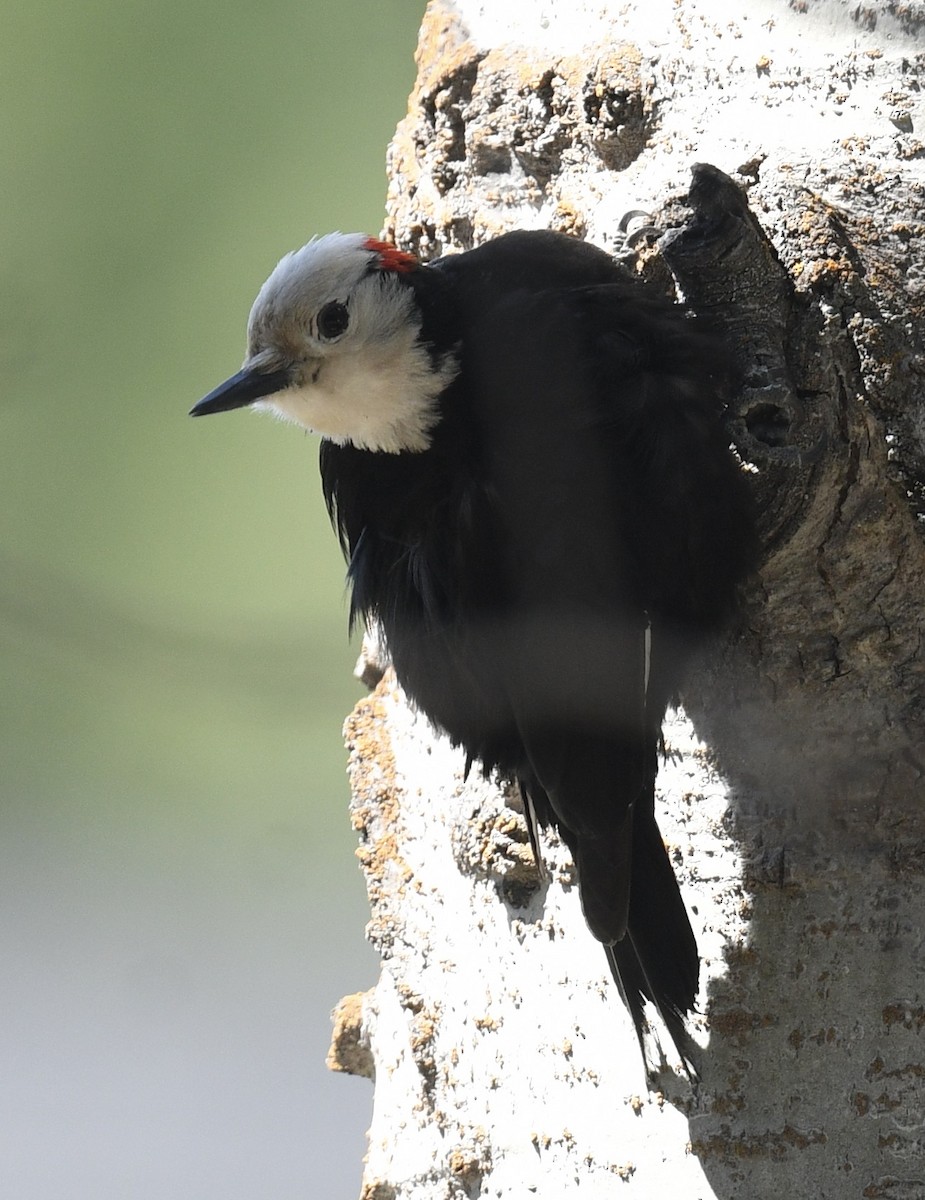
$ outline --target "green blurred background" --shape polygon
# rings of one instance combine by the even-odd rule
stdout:
[[[241,364],[246,316],[257,288],[282,253],[329,229],[378,231],[383,219],[385,147],[405,109],[423,0],[268,1],[230,6],[213,0],[85,0],[80,4],[6,4],[2,45],[0,344],[3,371],[0,608],[2,984],[0,988],[0,1194],[15,1200],[235,1200],[356,1197],[372,1096],[369,1083],[325,1072],[330,1009],[341,995],[373,984],[377,967],[362,938],[367,909],[349,826],[341,722],[363,689],[350,677],[356,648],[346,644],[343,566],[319,496],[316,441],[248,412],[190,422],[189,405]]]

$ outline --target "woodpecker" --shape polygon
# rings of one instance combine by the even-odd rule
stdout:
[[[252,405],[319,434],[323,496],[349,565],[350,618],[380,625],[399,681],[412,703],[485,771],[520,784],[533,849],[539,854],[539,829],[554,825],[573,855],[586,922],[603,947],[646,1060],[647,1000],[657,1009],[690,1075],[694,1069],[685,1018],[693,1009],[700,975],[697,945],[653,811],[662,722],[692,651],[728,619],[752,560],[753,529],[748,490],[721,423],[729,385],[721,346],[684,310],[624,271],[604,251],[563,234],[524,230],[426,264],[390,244],[359,234],[321,236],[280,260],[250,310],[244,367],[193,406],[195,417]]]

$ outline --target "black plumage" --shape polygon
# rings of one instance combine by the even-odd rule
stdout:
[[[604,946],[621,992],[641,1035],[644,997],[656,1003],[681,1053],[686,1053],[682,1016],[692,1009],[698,986],[698,950],[652,810],[662,722],[692,648],[729,615],[752,551],[749,499],[721,423],[726,381],[720,347],[688,315],[623,274],[602,251],[552,233],[518,233],[406,273],[423,320],[422,336],[437,355],[455,348],[461,370],[440,398],[440,419],[425,453],[385,454],[322,441],[321,470],[326,501],[348,557],[353,616],[381,622],[399,681],[413,702],[484,768],[518,780],[540,825],[556,826],[575,857],[585,918]]]
[[[752,558],[753,529],[747,488],[721,423],[729,385],[722,347],[691,316],[618,268],[604,252],[560,234],[523,231],[428,265],[363,235],[330,235],[281,260],[251,310],[246,367],[194,407],[196,416],[257,402],[322,433],[321,472],[326,503],[348,559],[352,618],[380,623],[399,680],[412,701],[486,770],[520,782],[535,849],[538,826],[556,826],[574,856],[586,921],[602,944],[642,1045],[646,999],[655,1004],[690,1070],[684,1017],[694,1006],[700,972],[696,943],[653,812],[662,722],[693,649],[727,619]]]

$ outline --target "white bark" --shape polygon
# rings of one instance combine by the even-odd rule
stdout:
[[[361,856],[374,909],[368,935],[384,958],[381,980],[364,1001],[362,1035],[375,1063],[375,1101],[364,1196],[568,1196],[580,1181],[594,1183],[602,1196],[645,1164],[646,1188],[661,1196],[685,1195],[685,1179],[704,1189],[703,1171],[687,1151],[689,1088],[668,1076],[680,1108],[648,1093],[632,1026],[615,993],[601,948],[585,927],[568,857],[559,843],[545,842],[549,884],[540,887],[516,798],[473,774],[463,782],[464,758],[408,708],[390,673],[348,723],[355,821],[362,834]],[[673,722],[664,784],[680,802],[665,810],[662,831],[686,862],[685,882],[698,878],[686,897],[699,906],[697,924],[708,976],[720,975],[723,940],[742,926],[742,894],[735,854],[705,829],[721,830],[726,795],[685,721]],[[696,787],[697,830],[690,829]]]
[[[376,1098],[362,1200],[638,1194],[649,1198],[873,1197],[906,1200],[925,1196],[925,886],[922,618],[925,554],[916,503],[925,492],[925,420],[922,416],[925,199],[925,6],[907,3],[650,0],[637,4],[464,2],[430,7],[421,40],[419,84],[391,153],[390,234],[428,254],[519,227],[563,227],[613,247],[621,213],[641,206],[678,229],[693,161],[709,161],[747,184],[749,203],[781,257],[781,376],[804,406],[785,431],[792,459],[768,457],[757,469],[768,551],[741,633],[714,649],[685,692],[686,709],[665,727],[670,753],[659,776],[660,826],[674,857],[705,965],[695,1036],[702,1046],[703,1082],[696,1095],[669,1071],[660,1096],[647,1093],[631,1027],[581,915],[566,852],[547,844],[548,882],[537,881],[516,800],[474,773],[463,782],[463,759],[409,710],[389,674],[348,723],[355,814],[373,914],[368,935],[383,957],[380,982],[341,1022],[332,1055],[341,1068],[375,1075]],[[760,324],[772,302],[755,301],[741,276],[743,325]],[[657,247],[642,246],[638,267],[656,280],[669,277]],[[826,447],[819,462],[799,455],[814,443]],[[734,320],[738,298],[722,301]]]

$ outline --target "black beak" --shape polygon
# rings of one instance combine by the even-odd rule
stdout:
[[[267,373],[245,368],[225,381],[194,405],[189,414],[195,417],[231,410],[248,405],[263,397],[284,389],[290,385],[289,371],[283,369]]]

